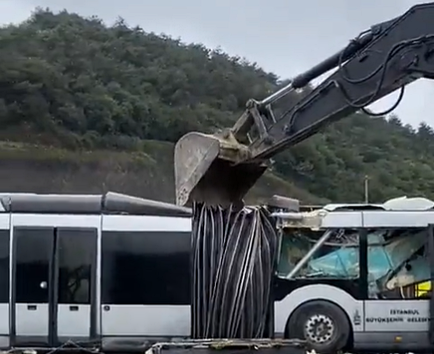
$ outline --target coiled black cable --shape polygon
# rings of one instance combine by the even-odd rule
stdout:
[[[244,208],[240,210],[228,209],[196,203],[193,207],[192,258],[192,339],[209,338],[265,338],[273,336],[274,328],[273,300],[272,291],[276,264],[278,237],[268,212],[264,207]]]

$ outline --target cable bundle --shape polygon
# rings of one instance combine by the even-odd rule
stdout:
[[[228,209],[196,203],[193,207],[192,264],[192,339],[213,338],[263,338],[272,337],[274,330],[272,287],[277,253],[277,234],[266,209],[257,207],[253,208],[246,207],[241,210]]]

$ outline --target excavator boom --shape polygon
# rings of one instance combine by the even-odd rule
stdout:
[[[262,101],[249,100],[246,110],[234,126],[214,135],[209,135],[193,132],[182,137],[175,146],[175,176],[177,204],[184,205],[193,200],[222,205],[240,201],[266,170],[269,164],[269,159],[284,150],[306,139],[322,130],[328,125],[361,110],[371,114],[365,107],[397,89],[402,89],[398,102],[402,97],[406,85],[420,78],[434,79],[434,2],[414,6],[397,18],[378,24],[363,32],[343,49],[304,73],[294,78],[288,85]],[[289,102],[294,90],[306,87],[311,81],[333,69],[337,69],[305,96],[276,114],[277,110],[273,108],[276,104]]]

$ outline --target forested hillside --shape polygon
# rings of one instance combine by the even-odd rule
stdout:
[[[231,57],[218,50],[210,50],[199,44],[189,44],[164,36],[146,33],[139,27],[129,28],[121,19],[110,28],[97,18],[85,19],[77,15],[64,12],[57,14],[39,8],[27,21],[19,25],[3,27],[0,31],[0,138],[4,143],[0,148],[0,164],[9,170],[7,177],[0,176],[1,190],[50,191],[55,187],[63,191],[92,192],[109,188],[150,196],[143,188],[156,188],[156,181],[164,182],[171,191],[158,193],[164,199],[170,199],[172,187],[170,144],[190,130],[210,131],[232,124],[242,111],[248,98],[263,98],[281,85],[278,77],[239,57]],[[371,118],[358,114],[332,126],[325,132],[276,157],[272,173],[261,184],[260,197],[277,192],[290,194],[308,201],[359,201],[363,199],[363,180],[367,174],[370,180],[370,197],[376,201],[401,195],[423,195],[434,198],[434,147],[434,131],[424,123],[416,130],[402,125],[398,118]],[[119,174],[111,184],[102,176],[93,179],[91,169],[80,178],[79,188],[75,177],[60,177],[67,171],[72,176],[86,164],[107,175]],[[29,173],[36,173],[42,169],[49,171],[37,187],[29,187]],[[59,179],[59,183],[47,183],[48,176]],[[25,166],[30,167],[23,177]],[[140,188],[140,181],[146,181]]]

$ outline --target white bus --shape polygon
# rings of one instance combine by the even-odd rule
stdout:
[[[191,209],[112,193],[104,195],[60,195],[0,194],[0,346],[5,349],[10,347],[53,348],[68,344],[110,350],[144,349],[149,342],[164,338],[188,336],[190,331],[190,294],[189,271],[191,223]]]
[[[46,349],[70,345],[105,351],[142,351],[154,343],[186,339],[191,335],[190,297],[191,209],[112,193],[101,195],[0,195],[0,348],[7,349],[13,347]],[[290,272],[276,275],[274,294],[275,301],[274,330],[276,337],[307,339],[314,346],[326,352],[345,347],[360,351],[421,351],[433,348],[433,300],[430,286],[434,271],[434,245],[432,229],[434,214],[432,207],[422,210],[388,210],[382,206],[340,207],[327,206],[309,213],[296,213],[296,220],[288,220],[289,213],[278,214],[286,229],[315,229],[321,239]],[[412,258],[403,260],[384,274],[373,272],[376,267],[369,239],[377,231],[382,234],[407,233],[406,239],[414,239],[415,244],[399,243],[400,247],[390,246],[395,253],[412,246]],[[331,234],[344,231],[357,234],[360,242],[351,254],[353,258],[350,270],[334,252],[321,252]],[[411,267],[423,270],[413,282]],[[385,292],[384,284],[399,284]],[[327,253],[340,262],[327,262]],[[282,247],[280,266],[285,261]]]
[[[191,291],[190,261],[191,249],[191,209],[115,193],[100,195],[62,195],[12,194],[2,193],[0,197],[0,348],[56,348],[67,345],[98,349],[105,351],[142,351],[155,342],[178,340],[190,337],[191,331],[190,295]],[[283,310],[275,315],[277,336],[283,336],[288,316]]]

